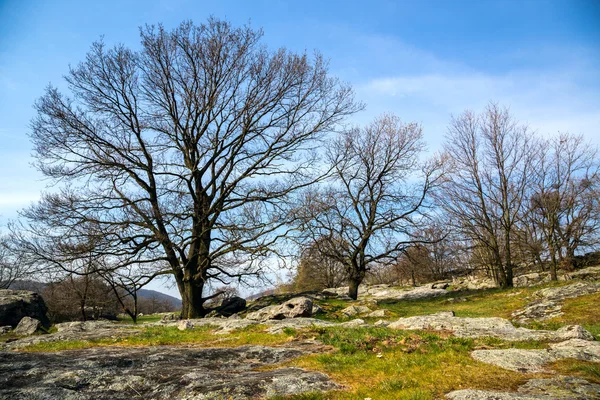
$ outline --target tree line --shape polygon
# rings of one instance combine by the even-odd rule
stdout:
[[[170,31],[159,25],[140,28],[140,49],[94,43],[84,61],[68,70],[66,94],[51,85],[37,102],[30,134],[37,167],[58,189],[43,193],[39,202],[21,211],[21,218],[10,226],[0,254],[0,281],[7,282],[20,271],[59,271],[82,276],[94,274],[129,297],[153,279],[168,275],[175,280],[183,301],[182,318],[203,317],[208,303],[233,284],[265,276],[275,259],[288,260],[299,253],[299,273],[322,279],[324,285],[348,284],[350,297],[356,298],[361,282],[383,270],[412,271],[412,284],[425,268],[437,279],[463,267],[486,269],[501,287],[511,286],[516,266],[530,264],[549,269],[556,280],[558,268],[571,269],[576,255],[597,245],[599,222],[599,167],[597,150],[578,136],[564,133],[547,140],[516,121],[508,109],[492,102],[480,113],[468,111],[451,119],[442,152],[427,157],[422,126],[387,113],[364,127],[348,127],[347,119],[364,108],[349,85],[330,75],[326,60],[319,54],[296,53],[285,49],[271,50],[261,44],[262,31],[212,18],[200,26],[187,21]]]

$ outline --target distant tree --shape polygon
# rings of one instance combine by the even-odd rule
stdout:
[[[0,232],[0,289],[7,289],[16,281],[26,279],[33,273],[32,266],[24,260],[23,253],[12,245],[13,239],[11,235],[4,235]]]
[[[343,286],[347,281],[347,270],[339,260],[326,256],[332,253],[331,249],[326,248],[336,242],[325,240],[325,243],[314,243],[310,244],[304,248],[301,254],[293,284],[296,291],[302,291],[319,290]],[[321,253],[320,248],[326,249]],[[318,241],[324,239],[316,239]]]
[[[468,111],[451,121],[446,140],[445,147],[451,171],[448,181],[438,199],[445,212],[455,221],[455,227],[485,253],[481,259],[486,261],[496,282],[503,287],[512,286],[514,263],[513,257],[515,236],[527,205],[527,189],[531,184],[534,171],[535,150],[534,139],[527,127],[519,125],[513,118],[508,110],[492,103],[479,115]]]
[[[78,276],[72,274],[68,274],[59,281],[49,283],[43,291],[42,295],[48,307],[50,317],[55,322],[78,320],[84,321],[107,317],[115,317],[119,309],[118,303],[116,298],[113,294],[111,288],[102,281],[99,277],[89,274]]]
[[[286,212],[288,196],[316,181],[321,176],[317,162],[319,139],[333,131],[344,118],[363,107],[354,102],[352,89],[329,76],[327,64],[320,55],[297,54],[283,49],[269,51],[259,43],[263,32],[246,27],[234,28],[229,23],[212,18],[198,27],[187,21],[172,31],[150,25],[140,30],[141,47],[138,52],[121,45],[108,49],[102,42],[94,43],[84,62],[70,69],[66,77],[70,97],[51,86],[36,104],[37,115],[31,136],[39,170],[49,179],[64,186],[57,193],[45,194],[39,203],[24,211],[27,235],[41,238],[39,244],[51,260],[55,246],[88,241],[83,225],[92,224],[104,240],[96,255],[120,258],[118,265],[157,266],[174,277],[183,300],[182,317],[189,318],[205,316],[204,302],[219,294],[206,292],[210,282],[227,285],[233,281],[260,274],[271,249],[286,235],[285,227],[293,216]]]
[[[424,149],[421,126],[414,123],[404,124],[394,115],[384,115],[365,127],[348,130],[329,146],[328,158],[333,168],[332,184],[327,189],[307,195],[305,203],[299,213],[302,217],[300,229],[305,238],[316,245],[319,253],[344,265],[348,276],[350,298],[357,299],[359,286],[372,266],[394,259],[408,247],[422,240],[414,236],[414,232],[420,225],[428,206],[428,194],[441,181],[440,166],[438,162],[422,163],[418,161]]]
[[[576,251],[580,248],[591,248],[598,243],[600,228],[600,162],[597,149],[584,141],[583,137],[566,134],[560,135],[542,143],[539,166],[534,173],[536,177],[530,201],[530,217],[528,222],[540,231],[546,244],[550,260],[550,271],[552,280],[557,280],[557,267],[562,264],[567,269],[571,268]]]

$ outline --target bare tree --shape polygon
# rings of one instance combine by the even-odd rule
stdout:
[[[456,222],[456,226],[466,237],[470,238],[476,248],[486,253],[480,255],[490,268],[494,279],[502,287],[512,286],[514,261],[513,256],[513,242],[527,202],[526,190],[531,182],[535,148],[531,133],[526,126],[519,125],[511,116],[509,110],[492,103],[479,115],[467,111],[460,116],[452,119],[448,132],[445,149],[452,164],[448,182],[438,198],[443,208]]]
[[[328,189],[308,195],[304,206],[300,212],[303,216],[300,228],[303,236],[315,243],[320,253],[343,264],[348,274],[349,296],[356,300],[359,286],[371,266],[394,259],[409,246],[422,240],[412,234],[419,225],[428,206],[427,194],[441,181],[440,162],[420,163],[419,157],[424,149],[421,127],[416,123],[404,124],[394,115],[384,115],[362,129],[350,129],[332,143],[328,154],[333,170],[333,182]]]
[[[539,166],[536,170],[536,178],[530,205],[530,223],[536,226],[542,232],[550,259],[550,273],[553,280],[557,280],[557,269],[560,264],[571,269],[576,251],[580,248],[589,248],[598,243],[598,233],[600,229],[600,162],[596,148],[584,141],[583,137],[566,134],[559,135],[543,143]]]
[[[171,32],[161,26],[141,28],[141,50],[134,51],[120,45],[108,50],[103,43],[94,43],[84,62],[73,68],[66,77],[71,98],[51,86],[36,104],[37,113],[31,136],[39,170],[47,177],[63,184],[59,193],[45,194],[41,202],[22,213],[29,220],[28,235],[46,238],[42,246],[51,258],[54,245],[85,240],[86,232],[79,227],[91,222],[105,241],[95,250],[99,255],[118,258],[118,265],[163,266],[175,279],[183,300],[182,317],[191,318],[205,315],[204,302],[216,295],[205,292],[209,281],[225,284],[261,273],[264,261],[277,242],[286,235],[286,199],[292,193],[313,183],[318,177],[318,139],[335,130],[339,122],[362,107],[354,102],[352,89],[328,75],[327,64],[320,55],[295,54],[283,49],[272,52],[259,44],[262,33],[248,27],[234,28],[227,22],[212,19],[198,27],[187,21]]]
[[[22,254],[11,246],[10,244],[12,240],[10,236],[0,234],[0,289],[5,289],[10,287],[17,280],[25,279],[31,275],[31,266],[25,262],[24,262]]]
[[[330,240],[317,238],[316,241],[326,241],[323,243],[309,243],[304,247],[297,267],[297,271],[293,281],[295,291],[319,290],[330,288],[339,287],[343,285],[347,282],[347,271],[343,264],[338,260],[327,256],[333,252],[326,247],[336,244],[335,240]],[[324,253],[319,249],[325,249]]]

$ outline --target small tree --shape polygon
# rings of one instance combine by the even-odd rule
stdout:
[[[300,229],[304,238],[314,243],[320,253],[343,264],[348,275],[350,297],[356,300],[359,287],[370,267],[378,263],[394,259],[409,246],[423,240],[414,236],[414,231],[420,226],[424,211],[428,209],[428,193],[441,181],[440,164],[436,162],[421,164],[418,159],[424,148],[421,128],[417,123],[404,124],[394,115],[384,115],[362,129],[356,128],[345,132],[330,146],[328,157],[333,169],[332,183],[326,190],[308,194],[303,208],[299,213],[302,217]]]

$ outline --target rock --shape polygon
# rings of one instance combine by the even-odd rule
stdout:
[[[50,322],[46,314],[47,308],[42,297],[38,294],[30,291],[22,290],[3,290],[0,290],[0,326],[10,325],[14,327],[20,322],[23,317],[30,317],[39,320],[45,328],[50,327]]]
[[[180,319],[180,314],[172,313],[167,313],[161,317],[161,321],[175,321]]]
[[[367,313],[371,311],[368,307],[364,306],[357,306],[353,305],[346,308],[342,310],[341,309],[341,313],[348,317],[350,317],[358,315]]]
[[[556,331],[555,335],[558,340],[581,339],[588,341],[594,341],[594,336],[589,332],[579,325],[569,325],[560,328]]]
[[[232,296],[234,297],[228,298],[223,300],[220,306],[215,309],[218,315],[222,315],[223,316],[228,317],[239,312],[242,312],[246,310],[246,300],[242,298],[237,296]]]
[[[276,320],[264,321],[265,324],[269,325],[269,328],[266,329],[266,332],[274,334],[282,333],[286,328],[297,329],[309,328],[316,327],[327,327],[339,325],[335,323],[311,318],[296,318],[292,319]]]
[[[563,300],[590,294],[596,293],[600,291],[600,283],[584,282],[579,282],[565,286],[548,288],[537,291],[532,297],[535,299],[522,309],[515,311],[512,315],[513,319],[520,323],[524,323],[535,320],[538,321],[551,319],[562,315],[561,309]]]
[[[54,342],[72,340],[96,340],[106,338],[116,338],[134,335],[139,333],[142,328],[141,326],[129,326],[107,321],[93,321],[79,322],[75,322],[56,324],[57,332],[43,335],[35,335],[21,338],[10,342],[0,343],[0,349],[4,348],[12,350],[17,350],[33,344]]]
[[[291,360],[304,354],[321,351],[313,347],[284,347],[246,346],[234,348],[184,348],[172,346],[143,348],[96,348],[49,353],[0,353],[0,399],[28,399],[127,400],[141,398],[152,400],[165,399],[181,400],[188,399],[226,399],[238,400],[252,398],[263,398],[342,389],[324,374],[297,368],[274,368],[270,366]]]
[[[498,366],[502,368],[518,372],[528,373],[543,372],[548,372],[542,366],[557,359],[547,350],[502,349],[504,350],[474,350],[471,355],[474,359],[481,362]]]
[[[367,315],[366,316],[366,317],[373,318],[381,318],[387,316],[388,312],[388,311],[384,309],[381,309],[373,311]]]
[[[323,309],[318,304],[314,304],[313,302],[312,313],[312,315],[315,315],[320,313],[324,313]]]
[[[430,315],[401,318],[397,321],[390,324],[389,327],[393,329],[418,330],[433,330],[452,331],[455,336],[472,338],[483,337],[494,337],[505,340],[510,341],[543,340],[552,341],[561,341],[568,337],[575,337],[583,339],[592,337],[590,333],[586,331],[581,327],[577,326],[566,327],[558,331],[540,330],[535,330],[514,327],[508,320],[496,317],[488,318],[469,318],[455,317],[453,312],[448,311]]]
[[[5,334],[11,331],[12,330],[12,326],[8,325],[6,326],[0,326],[0,335]]]
[[[416,300],[444,296],[450,293],[450,292],[443,289],[433,289],[429,286],[422,286],[408,290],[404,289],[386,289],[373,293],[372,295],[377,301],[379,303],[391,302],[407,300]]]
[[[439,281],[431,284],[431,289],[447,289],[450,285],[451,281]]]
[[[372,325],[379,327],[385,327],[389,326],[390,322],[388,321],[382,320],[378,320]]]
[[[246,317],[246,319],[259,321],[274,320],[288,318],[311,317],[313,304],[309,298],[303,297],[297,297],[291,299],[280,305],[266,307],[260,310],[250,313]]]
[[[23,317],[13,332],[15,335],[24,336],[28,336],[34,334],[41,326],[41,322],[38,320],[33,318],[27,317]]]
[[[453,400],[596,400],[600,399],[600,385],[589,382],[580,378],[560,376],[556,377],[541,379],[532,379],[518,388],[518,392],[502,392],[478,390],[458,390],[447,394],[446,398]]]
[[[560,359],[571,358],[588,361],[600,362],[600,342],[593,342],[580,339],[572,339],[564,342],[551,344],[549,349],[532,350],[516,349],[486,350],[476,350],[472,352],[472,357],[477,360],[486,363],[496,365],[509,370],[526,373],[547,372],[544,368],[543,365]]]
[[[364,320],[360,319],[355,319],[339,324],[340,325],[346,327],[358,327],[367,325]]]
[[[178,323],[177,327],[180,331],[189,330],[193,328],[193,324],[188,320],[182,320]]]

